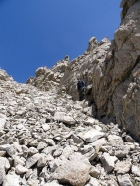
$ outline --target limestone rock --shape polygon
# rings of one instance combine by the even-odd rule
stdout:
[[[7,152],[9,156],[12,156],[16,154],[17,153],[17,149],[16,149],[15,145],[12,145],[6,144],[4,145],[0,145],[0,150],[3,150]]]
[[[64,59],[59,61],[50,69],[49,69],[46,67],[42,67],[37,69],[36,72],[36,77],[34,78],[35,77],[30,77],[27,81],[27,83],[32,85],[36,86],[42,90],[51,90],[57,87],[58,88],[60,80],[63,75],[65,70],[68,65],[69,61],[69,57],[67,58],[65,57]]]
[[[5,178],[6,174],[6,170],[10,168],[10,166],[9,162],[6,158],[0,157],[0,184],[2,184]]]
[[[63,120],[62,121],[67,124],[70,125],[72,125],[76,123],[76,122],[72,116],[64,116]]]
[[[7,74],[5,70],[0,69],[0,79],[4,81],[13,81],[13,78]]]
[[[47,124],[43,124],[42,127],[44,131],[48,131],[50,128],[51,127]]]
[[[35,154],[27,159],[26,163],[26,167],[29,168],[33,166],[39,159],[40,158],[40,154],[36,153],[38,154]]]
[[[46,155],[42,153],[41,155],[40,153],[40,158],[39,158],[37,163],[37,167],[44,167],[46,164],[47,160],[47,156]]]
[[[19,164],[18,164],[15,169],[15,172],[20,175],[21,174],[23,174],[27,172],[28,170],[28,169]]]
[[[59,180],[60,183],[69,183],[74,186],[84,186],[85,184],[89,179],[89,174],[91,169],[91,165],[87,161],[80,159],[81,160],[73,159],[69,160],[71,161],[66,161],[62,166],[58,167],[55,172],[55,176],[54,177]]]
[[[114,169],[116,161],[117,161],[117,157],[113,156],[111,156],[107,153],[103,153],[103,154],[100,159],[101,159],[101,161],[104,167],[107,172],[108,173],[109,173]]]
[[[0,130],[5,128],[4,127],[4,126],[6,122],[6,118],[0,118]]]
[[[139,176],[140,178],[140,166],[138,165],[132,165],[132,172],[135,176]]]
[[[131,181],[130,176],[127,174],[123,175],[121,175],[117,176],[118,180],[120,186],[133,186],[133,185]]]
[[[93,142],[105,136],[105,133],[95,130],[91,130],[86,133],[85,134],[83,138],[86,142]]]
[[[118,145],[116,146],[120,145],[123,145],[123,141],[121,137],[116,135],[109,135],[108,138],[109,143],[113,145],[114,146]]]
[[[90,186],[100,186],[99,180],[95,178],[91,177],[89,182]]]
[[[6,175],[6,176],[4,180],[3,186],[20,186],[20,177],[18,175],[14,174],[10,174]]]
[[[35,147],[30,147],[28,150],[28,154],[31,156],[39,152],[38,151]]]
[[[129,172],[131,168],[132,165],[131,162],[127,161],[118,161],[115,166],[115,171],[119,174],[125,174]]]

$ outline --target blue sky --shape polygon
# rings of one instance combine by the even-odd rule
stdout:
[[[69,55],[71,60],[82,54],[88,48],[88,41],[91,37],[95,36],[99,42],[108,35],[110,40],[114,38],[114,33],[120,24],[120,15],[121,9],[119,8],[120,4],[120,0],[46,0],[0,0],[0,67],[8,72],[7,73],[13,77],[15,81],[23,83],[31,76],[34,76],[37,68],[43,66],[50,68],[59,60],[65,57],[65,55]]]

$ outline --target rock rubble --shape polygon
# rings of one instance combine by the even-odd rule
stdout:
[[[0,165],[0,185],[5,186],[17,186],[21,185],[26,186],[57,186],[61,185],[66,186],[72,185],[73,186],[113,186],[140,185],[140,168],[139,164],[140,160],[140,145],[132,139],[129,135],[119,129],[117,124],[110,123],[107,126],[98,120],[93,118],[89,112],[85,112],[85,110],[91,110],[91,107],[86,100],[81,102],[72,100],[72,97],[64,92],[60,93],[56,90],[44,92],[39,90],[35,87],[30,85],[16,83],[11,79],[5,81],[0,79]]]

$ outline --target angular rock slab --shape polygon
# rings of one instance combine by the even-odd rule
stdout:
[[[36,153],[38,154],[35,154],[27,159],[26,163],[26,167],[29,168],[33,166],[39,159],[40,158],[40,154]]]
[[[129,174],[124,174],[126,175],[121,175],[117,176],[118,181],[119,185],[120,186],[134,186],[131,181],[130,178]]]
[[[76,122],[72,116],[67,116],[69,115],[65,116],[64,117],[62,121],[67,124],[70,125],[74,125]]]
[[[6,175],[6,174],[5,170],[10,168],[10,166],[9,162],[6,158],[2,157],[0,157],[0,186],[2,184]]]
[[[115,167],[115,171],[119,174],[125,174],[129,172],[131,168],[131,162],[127,161],[120,161],[116,163]]]
[[[85,142],[93,142],[105,136],[105,133],[103,132],[98,131],[98,130],[93,129],[89,131],[84,134],[83,139]]]
[[[136,176],[140,177],[140,166],[138,165],[133,165],[132,168],[132,173]]]
[[[91,177],[89,182],[90,186],[100,186],[100,184],[98,180],[98,179]]]
[[[62,121],[66,113],[64,112],[55,112],[54,116],[54,120],[61,121]]]
[[[42,124],[42,127],[45,132],[49,130],[50,128],[51,127],[47,124]]]
[[[5,128],[4,127],[4,126],[6,122],[6,118],[0,118],[0,130]]]
[[[63,166],[58,167],[55,171],[54,178],[58,180],[61,183],[72,184],[70,185],[77,186],[84,186],[89,179],[90,178],[89,174],[92,168],[88,160],[86,162],[84,158],[77,159],[73,158],[69,161],[64,161],[66,162],[61,165]]]
[[[16,166],[15,172],[16,170],[16,173],[20,175],[21,174],[23,174],[27,172],[29,170],[23,166],[19,164]]]
[[[87,120],[84,121],[85,124],[94,125],[95,121],[95,119],[90,117],[88,117]]]
[[[108,141],[112,146],[123,145],[123,141],[121,137],[116,135],[109,135],[108,137]]]
[[[101,161],[103,165],[103,166],[107,172],[108,173],[109,173],[113,170],[115,166],[115,162],[118,160],[116,156],[111,156],[107,153],[103,153],[103,154],[100,159],[101,159]]]
[[[20,184],[20,177],[18,175],[14,174],[10,174],[6,175],[6,176],[4,180],[3,186],[20,186],[19,182]]]
[[[16,149],[15,145],[11,144],[3,144],[5,145],[0,145],[0,150],[2,150],[3,152],[3,150],[7,152],[8,155],[12,157],[14,155],[17,153],[17,147]]]

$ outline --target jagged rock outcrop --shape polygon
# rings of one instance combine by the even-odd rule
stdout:
[[[21,84],[17,83],[10,79],[5,81],[0,79],[0,163],[0,185],[5,186],[17,186],[21,185],[26,186],[103,186],[120,186],[133,185],[138,186],[140,183],[140,168],[139,163],[140,145],[124,132],[120,130],[116,124],[111,123],[107,125],[92,117],[91,106],[88,105],[88,101],[73,101],[71,96],[65,93],[61,94],[56,90],[44,92],[31,85]]]
[[[69,61],[69,57],[67,55],[63,60],[59,60],[51,69],[49,69],[46,67],[42,67],[37,69],[36,72],[36,77],[31,77],[27,80],[27,84],[29,84],[33,85],[42,90],[48,91],[53,89],[54,87],[55,89],[59,87],[59,85],[61,77],[63,77],[65,70],[65,69],[68,65]]]
[[[5,70],[1,69],[0,70],[0,80],[9,81],[13,81],[13,78],[7,74]]]

